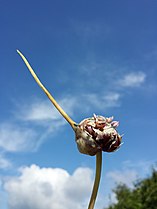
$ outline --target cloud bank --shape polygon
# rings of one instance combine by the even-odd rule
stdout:
[[[71,176],[66,170],[59,168],[41,168],[36,165],[32,165],[29,167],[21,168],[20,172],[20,176],[12,178],[5,182],[4,187],[8,195],[8,199],[9,209],[46,209],[44,208],[51,209],[70,209],[68,208],[82,209],[86,208],[88,202],[89,194],[91,193],[92,179],[92,171],[88,168],[78,167]]]

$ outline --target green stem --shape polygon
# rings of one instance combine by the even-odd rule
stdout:
[[[67,121],[71,126],[75,131],[77,125],[68,115],[59,105],[47,89],[46,89],[37,76],[34,71],[25,57],[18,49],[17,51],[18,53],[21,57],[29,70],[33,77],[37,83],[45,93],[50,100],[56,108]]]
[[[89,209],[93,209],[95,204],[96,199],[99,186],[101,174],[102,162],[102,152],[98,152],[96,156],[96,168],[95,179],[92,193],[88,208]]]

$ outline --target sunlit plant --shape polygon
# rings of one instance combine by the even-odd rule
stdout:
[[[78,149],[81,153],[86,154],[91,156],[95,156],[96,154],[96,167],[95,178],[92,192],[88,207],[88,209],[93,209],[95,204],[96,199],[100,181],[101,174],[102,160],[102,151],[107,152],[113,152],[119,148],[121,144],[122,138],[122,136],[117,132],[116,128],[118,127],[119,123],[120,122],[114,121],[113,122],[113,117],[105,117],[97,115],[94,114],[92,117],[84,119],[84,120],[79,123],[74,122],[64,110],[63,110],[50,93],[44,86],[40,81],[39,79],[32,68],[27,60],[22,53],[18,50],[17,51],[18,53],[21,57],[25,63],[35,80],[41,88],[45,93],[52,103],[61,114],[67,121],[71,126],[72,128],[75,133],[75,140],[77,144]]]

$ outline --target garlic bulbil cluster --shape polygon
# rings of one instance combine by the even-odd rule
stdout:
[[[93,156],[94,155],[101,151],[108,152],[112,152],[116,150],[120,147],[122,139],[122,138],[119,134],[116,129],[118,127],[119,123],[118,121],[113,121],[113,117],[109,117],[109,118],[101,116],[98,116],[94,114],[93,117],[85,119],[79,123],[75,130],[77,147],[81,153]]]

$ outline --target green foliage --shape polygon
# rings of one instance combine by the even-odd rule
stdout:
[[[142,180],[135,184],[134,189],[131,189],[129,188],[125,185],[118,185],[114,190],[115,193],[117,198],[117,202],[118,203],[110,205],[108,208],[105,209],[157,209],[157,170],[153,169],[152,172],[151,176],[143,180]]]

